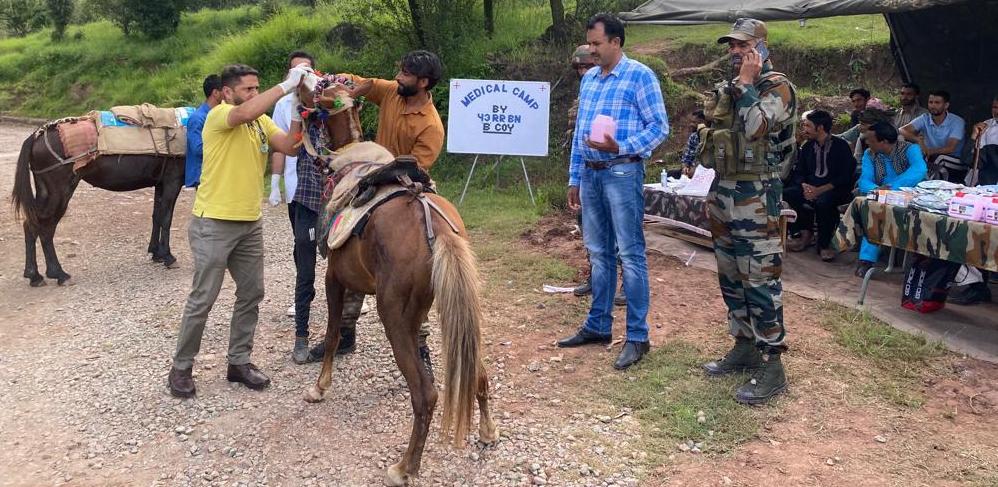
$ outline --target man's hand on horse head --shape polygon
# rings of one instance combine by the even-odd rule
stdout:
[[[304,78],[310,74],[313,71],[305,65],[299,64],[288,71],[287,78],[279,84],[285,94],[286,94],[297,88]]]

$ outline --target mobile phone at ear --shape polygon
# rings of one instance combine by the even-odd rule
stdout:
[[[765,41],[762,41],[757,44],[756,48],[755,48],[760,55],[761,61],[767,60],[769,56],[769,52]]]

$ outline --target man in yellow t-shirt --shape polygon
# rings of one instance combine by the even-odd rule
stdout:
[[[221,74],[223,102],[209,112],[203,128],[204,158],[200,186],[197,192],[188,233],[195,269],[192,288],[185,307],[178,336],[178,343],[168,381],[171,394],[178,397],[192,397],[195,393],[192,370],[209,312],[214,305],[227,269],[236,285],[229,340],[227,379],[257,390],[267,387],[271,380],[249,361],[258,317],[258,306],[264,295],[263,272],[263,246],[261,201],[263,196],[263,175],[270,148],[286,154],[296,154],[294,137],[280,130],[265,113],[283,96],[296,88],[308,71],[303,67],[295,67],[284,82],[264,92],[259,92],[258,72],[249,66],[237,64],[225,67]]]
[[[394,80],[370,79],[349,75],[356,84],[350,95],[354,97],[364,96],[379,107],[379,120],[375,142],[389,150],[394,155],[413,155],[422,169],[429,171],[443,149],[444,128],[429,91],[435,86],[442,76],[442,64],[435,54],[422,50],[408,52],[402,58]],[[356,349],[356,323],[362,311],[364,293],[346,291],[338,354],[349,353]],[[429,350],[425,342],[430,330],[424,322],[419,333],[420,355],[429,373],[433,376]],[[309,361],[319,361],[324,354],[324,341],[320,341],[309,353]]]

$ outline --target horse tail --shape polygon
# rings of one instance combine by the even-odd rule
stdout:
[[[15,177],[13,189],[11,195],[11,202],[14,208],[15,217],[23,215],[30,221],[35,222],[37,218],[37,202],[31,184],[31,178],[30,165],[33,146],[36,137],[32,134],[23,143],[18,159],[15,171]]]
[[[441,325],[443,352],[446,362],[444,381],[442,427],[445,437],[453,431],[454,446],[460,446],[470,428],[478,384],[481,359],[480,342],[482,315],[479,293],[480,283],[475,256],[467,240],[446,228],[438,233],[433,246],[432,273],[432,285]]]

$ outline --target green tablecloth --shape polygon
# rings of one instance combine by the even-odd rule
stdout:
[[[834,243],[836,249],[849,250],[865,235],[870,242],[889,246],[931,257],[998,272],[998,226],[980,222],[963,220],[921,210],[888,205],[858,196],[849,206],[838,229]]]

